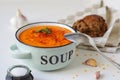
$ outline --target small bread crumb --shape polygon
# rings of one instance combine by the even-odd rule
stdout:
[[[86,54],[84,54],[84,56],[89,56]]]
[[[89,71],[85,69],[84,72],[88,72]]]
[[[96,56],[99,56],[97,53]]]
[[[112,76],[115,77],[115,75]]]

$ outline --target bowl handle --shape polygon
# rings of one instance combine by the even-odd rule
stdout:
[[[30,52],[23,52],[19,50],[16,44],[15,44],[10,47],[10,48],[13,53],[12,54],[13,57],[19,59],[32,59],[32,56]]]

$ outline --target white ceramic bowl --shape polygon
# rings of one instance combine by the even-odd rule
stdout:
[[[67,29],[68,29],[74,33],[75,33],[74,28],[73,30],[70,26],[63,24],[52,22],[35,22],[37,23],[32,23],[24,26],[21,28],[17,30],[15,35],[16,37],[16,42],[17,40],[16,44],[11,46],[11,50],[14,52],[12,54],[14,58],[22,59],[24,61],[28,63],[30,63],[30,65],[40,70],[47,71],[59,69],[64,67],[71,63],[72,59],[73,60],[75,56],[75,50],[76,46],[74,42],[73,44],[72,42],[66,45],[55,47],[49,48],[45,48],[41,47],[31,46],[22,42],[18,39],[19,34],[26,29],[30,28],[31,26],[38,25],[52,25],[66,28]]]

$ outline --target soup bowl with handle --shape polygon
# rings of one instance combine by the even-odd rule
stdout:
[[[28,44],[24,43],[19,40],[19,37],[20,33],[27,29],[28,29],[34,26],[38,25],[43,26],[41,25],[50,26],[48,25],[58,26],[64,28],[65,28],[71,31],[71,33],[75,33],[75,30],[71,28],[71,27],[67,25],[54,22],[34,22],[36,23],[31,23],[24,26],[18,29],[15,34],[16,39],[16,43],[15,44],[11,46],[12,55],[13,57],[21,60],[27,63],[29,63],[30,66],[32,66],[37,69],[44,71],[48,71],[55,70],[63,68],[68,65],[72,62],[75,56],[75,52],[76,44],[72,42],[69,43],[61,46],[49,47],[44,47],[32,46]]]

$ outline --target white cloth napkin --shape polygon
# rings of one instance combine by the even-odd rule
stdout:
[[[101,4],[96,4],[94,5],[90,8],[85,9],[84,11],[76,12],[75,14],[67,16],[65,19],[62,19],[58,20],[58,22],[70,25],[71,27],[75,21],[81,19],[87,15],[94,14],[96,14],[102,16],[106,21],[108,25],[108,29],[104,35],[105,36],[101,37],[93,38],[96,44],[99,48],[101,51],[115,53],[120,47],[120,17],[118,17],[118,15],[120,16],[119,13],[120,15],[120,11],[115,10],[111,8],[104,6],[101,7]],[[84,43],[85,44],[80,44],[76,47],[79,48],[83,49],[96,50],[88,44]]]

